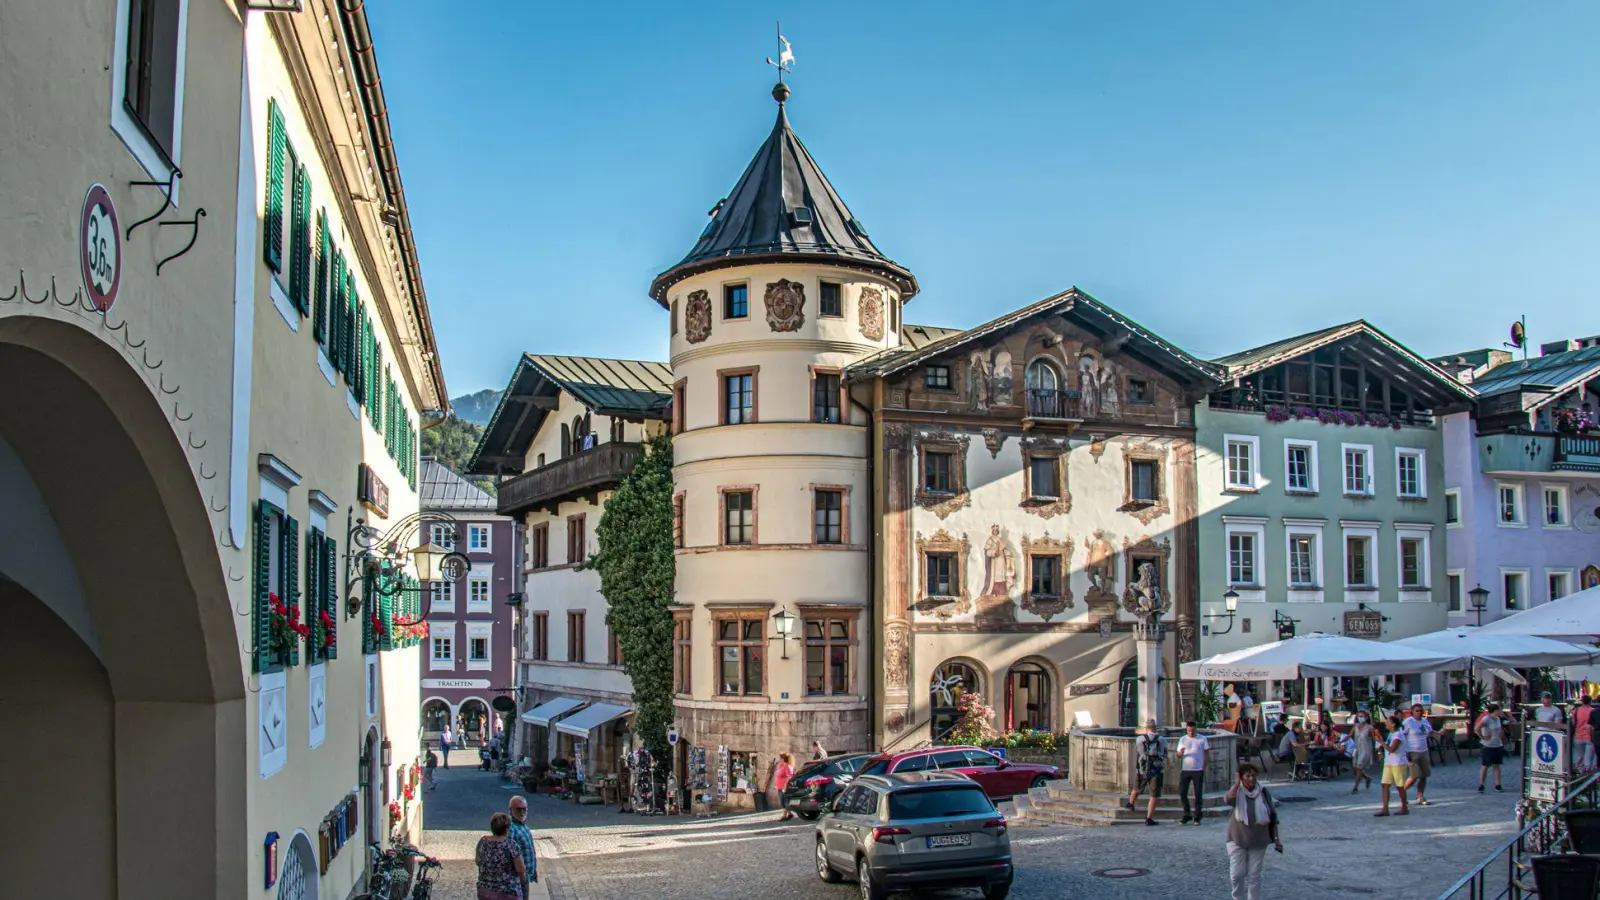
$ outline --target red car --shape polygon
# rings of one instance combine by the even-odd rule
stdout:
[[[857,775],[877,775],[938,770],[963,774],[977,782],[991,798],[1006,798],[1027,792],[1030,788],[1043,786],[1046,781],[1062,777],[1055,766],[1024,763],[1012,763],[976,747],[957,746],[953,747],[931,747],[888,755],[880,755],[866,762]]]

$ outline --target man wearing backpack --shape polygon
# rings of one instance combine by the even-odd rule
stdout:
[[[1145,824],[1150,827],[1158,824],[1154,817],[1154,811],[1164,785],[1164,770],[1168,749],[1167,741],[1160,735],[1157,722],[1152,719],[1147,722],[1144,734],[1137,741],[1136,765],[1138,780],[1127,802],[1127,808],[1133,811],[1138,797],[1147,785],[1151,786],[1146,813]]]

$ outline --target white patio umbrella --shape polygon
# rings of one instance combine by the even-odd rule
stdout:
[[[1466,657],[1469,668],[1482,667],[1510,669],[1532,667],[1584,665],[1594,662],[1595,650],[1563,641],[1525,634],[1491,632],[1486,628],[1468,626],[1439,631],[1394,641],[1394,645],[1442,655]]]
[[[1320,633],[1315,633],[1230,652],[1183,664],[1179,670],[1184,679],[1264,681],[1269,680],[1289,680],[1320,677],[1369,676],[1461,669],[1468,667],[1462,656],[1424,651],[1395,644]]]
[[[1586,643],[1600,635],[1600,587],[1592,587],[1483,625],[1481,629],[1484,634],[1519,634],[1561,639],[1580,640]]]

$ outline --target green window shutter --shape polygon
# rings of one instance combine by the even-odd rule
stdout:
[[[304,593],[305,601],[304,620],[311,630],[306,639],[306,655],[308,662],[315,663],[320,657],[320,649],[318,637],[320,629],[320,617],[317,612],[321,609],[320,587],[321,583],[320,566],[322,557],[320,547],[322,535],[320,531],[314,527],[308,527],[305,563]]]
[[[393,597],[383,595],[380,599],[380,632],[378,636],[378,649],[385,651],[393,649],[393,636],[394,602]]]
[[[327,328],[328,284],[330,265],[331,239],[326,209],[319,212],[317,219],[315,272],[314,277],[313,335],[317,344],[326,346],[327,341]]]
[[[289,294],[292,302],[303,318],[309,314],[310,258],[309,199],[309,175],[305,165],[293,165],[294,156],[292,147],[289,153],[293,175],[290,238],[290,271]]]
[[[275,514],[275,507],[264,501],[258,501],[254,519],[252,537],[252,629],[254,649],[252,657],[252,670],[258,673],[266,671],[271,667],[270,641],[270,611],[269,600],[271,523]]]
[[[382,431],[383,407],[376,394],[378,386],[381,382],[378,375],[383,369],[382,355],[383,355],[381,346],[377,345],[375,340],[373,367],[374,375],[372,381],[375,395],[369,403],[368,408],[371,425],[375,431]]]
[[[342,323],[341,312],[344,300],[346,264],[343,251],[335,251],[330,286],[329,312],[327,349],[330,362],[335,371],[342,371],[344,363],[341,352],[342,342]]]
[[[264,260],[274,272],[282,272],[282,244],[284,189],[284,167],[287,144],[284,124],[281,111],[275,100],[269,100],[266,194],[264,212]]]
[[[368,362],[365,352],[365,345],[363,337],[365,324],[365,305],[358,305],[354,308],[353,331],[353,357],[354,363],[351,368],[349,382],[351,391],[358,404],[364,403],[365,373]]]
[[[353,384],[358,365],[355,353],[356,342],[355,337],[356,318],[355,312],[361,302],[355,288],[353,271],[347,268],[347,281],[342,314],[343,320],[341,324],[341,355],[345,362],[344,372],[347,384]]]
[[[365,358],[367,362],[364,372],[364,400],[370,406],[372,402],[372,393],[378,380],[372,375],[376,363],[377,345],[373,318],[369,317],[364,330],[364,339],[366,350]]]
[[[363,597],[365,601],[362,614],[362,651],[364,655],[369,655],[375,652],[376,630],[373,626],[373,618],[376,608],[371,602],[374,595],[372,588],[373,582],[372,576],[363,574],[362,583]]]
[[[323,581],[322,595],[325,604],[324,608],[334,625],[330,629],[329,641],[324,655],[329,659],[336,659],[338,646],[338,624],[341,619],[339,600],[336,542],[332,536],[325,536],[322,549],[323,555],[322,571]]]
[[[287,517],[282,520],[285,526],[283,549],[283,561],[280,569],[281,581],[285,588],[286,596],[282,598],[290,610],[292,620],[301,605],[301,591],[299,581],[299,524],[293,517]],[[287,664],[291,666],[298,665],[300,658],[300,642],[298,636],[290,641]]]

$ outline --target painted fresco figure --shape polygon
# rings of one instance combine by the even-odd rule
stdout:
[[[973,353],[969,359],[968,398],[969,408],[976,410],[987,410],[988,404],[989,378],[983,358],[980,353]]]
[[[1004,539],[999,525],[992,525],[990,535],[985,544],[986,572],[984,595],[988,596],[1009,597],[1011,589],[1016,581],[1014,554]]]
[[[1013,385],[1012,358],[1008,351],[996,348],[991,357],[991,382],[992,386],[990,401],[995,406],[1007,406],[1013,404]]]

